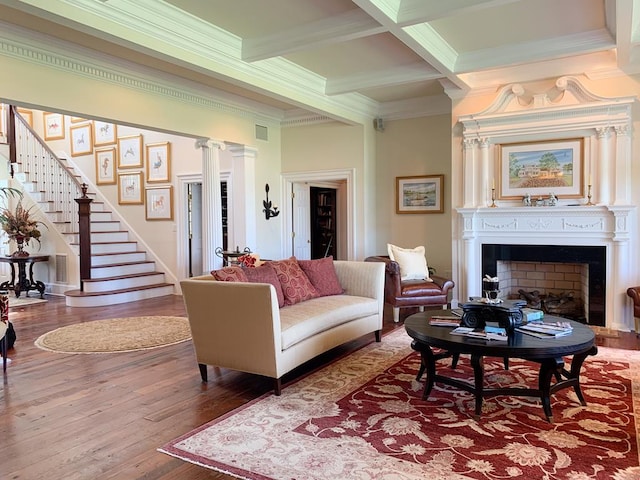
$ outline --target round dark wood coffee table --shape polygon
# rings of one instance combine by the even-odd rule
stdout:
[[[517,332],[510,335],[508,342],[490,341],[449,334],[454,327],[433,326],[429,325],[429,320],[432,315],[452,315],[444,310],[433,310],[410,315],[405,321],[405,328],[409,336],[415,339],[411,346],[422,354],[422,366],[419,377],[424,369],[427,375],[422,399],[428,398],[435,382],[451,385],[474,394],[475,398],[475,418],[480,419],[483,398],[501,395],[540,397],[544,412],[549,422],[553,422],[550,395],[564,388],[573,387],[576,394],[582,405],[586,404],[580,388],[580,369],[587,356],[597,354],[594,332],[585,325],[559,317],[545,316],[545,322],[567,321],[571,323],[574,331],[568,336],[544,339]],[[483,357],[496,357],[503,358],[507,367],[509,358],[520,358],[539,363],[538,388],[500,388],[484,389],[483,384],[484,374]],[[454,357],[453,369],[459,354],[470,354],[474,375],[474,384],[436,373],[436,361],[442,358]],[[572,356],[569,371],[565,367],[564,356]],[[442,349],[444,351],[436,354],[432,348]],[[551,385],[553,376],[557,381]]]

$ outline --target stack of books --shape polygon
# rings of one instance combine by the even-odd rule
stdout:
[[[544,316],[544,312],[542,310],[525,307],[521,309],[523,315],[523,319],[526,323],[533,322],[541,322]]]
[[[433,315],[429,320],[429,325],[440,326],[451,326],[458,327],[460,324],[461,318],[456,316],[448,315]]]
[[[573,332],[570,323],[566,322],[545,323],[541,322],[535,322],[519,326],[515,330],[522,333],[540,338],[554,338],[569,335]]]

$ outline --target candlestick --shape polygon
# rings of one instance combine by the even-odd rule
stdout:
[[[495,190],[495,179],[496,178],[492,179],[492,190]]]
[[[588,202],[584,205],[589,206],[594,206],[595,204],[591,202],[592,195],[591,188],[592,190],[592,186],[590,183],[588,186],[588,195],[587,193]]]
[[[491,198],[492,202],[490,206],[492,208],[496,208],[497,206],[495,202],[495,187],[491,189],[492,191]]]

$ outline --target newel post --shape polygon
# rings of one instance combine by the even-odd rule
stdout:
[[[90,237],[91,233],[90,228],[90,211],[92,199],[87,196],[87,184],[83,183],[81,186],[82,192],[82,197],[74,200],[78,203],[79,244],[80,274],[80,290],[84,292],[84,279],[91,279],[91,244]]]

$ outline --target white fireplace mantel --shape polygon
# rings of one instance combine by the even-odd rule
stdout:
[[[527,92],[519,85],[511,85],[502,89],[488,108],[476,114],[461,116],[457,119],[462,126],[462,176],[460,197],[455,200],[459,219],[454,230],[454,239],[457,261],[454,277],[460,300],[481,292],[482,244],[559,245],[606,246],[607,275],[606,284],[606,327],[622,330],[631,330],[633,320],[625,293],[633,277],[630,271],[639,240],[630,232],[635,231],[636,208],[631,203],[631,144],[632,106],[636,99],[631,97],[605,98],[591,93],[575,77],[562,77],[549,92]],[[593,181],[593,190],[588,188],[585,174],[582,198],[560,198],[558,206],[524,207],[520,199],[502,199],[496,194],[496,208],[491,208],[493,179],[498,177],[500,144],[570,138],[582,138],[584,142],[583,157],[584,170]],[[593,195],[591,200],[598,205],[586,206],[588,193]]]

